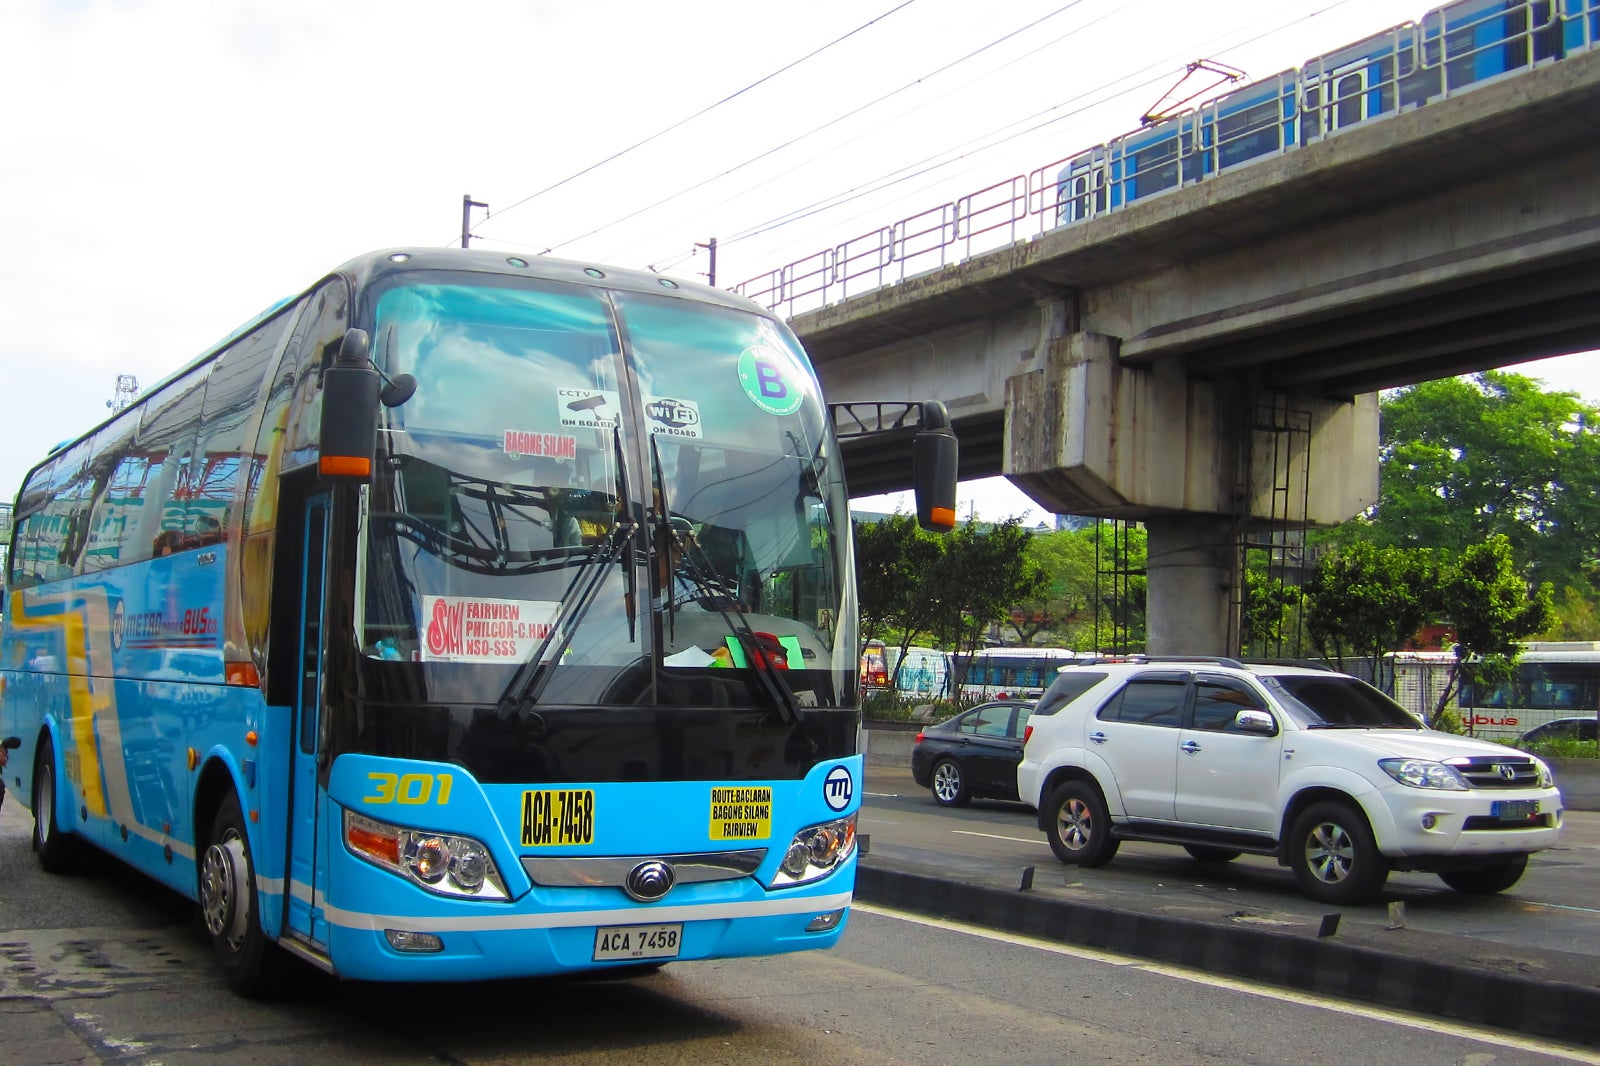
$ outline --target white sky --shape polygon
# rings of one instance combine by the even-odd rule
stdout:
[[[298,291],[351,257],[380,247],[458,243],[463,194],[490,205],[474,215],[477,246],[586,259],[691,276],[707,262],[694,244],[719,237],[718,283],[726,286],[1129,131],[1194,58],[1221,60],[1259,79],[1423,13],[1388,0],[1076,0],[910,0],[565,0],[5,0],[0,5],[0,136],[6,168],[0,180],[0,365],[6,401],[0,423],[0,497],[9,498],[28,468],[52,446],[104,419],[120,373],[150,386],[274,301]],[[734,241],[785,214],[923,162],[952,163],[788,225]],[[1600,361],[1587,354],[1515,368],[1600,403]],[[992,518],[1032,509],[1014,488],[981,484],[963,496]]]

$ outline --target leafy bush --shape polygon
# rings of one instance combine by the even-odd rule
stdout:
[[[1536,743],[1521,747],[1531,754],[1544,758],[1600,758],[1600,744],[1595,741],[1583,741],[1572,739],[1556,739]]]

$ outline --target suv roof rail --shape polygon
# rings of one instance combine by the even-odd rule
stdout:
[[[1333,665],[1321,660],[1289,657],[1283,658],[1257,657],[1251,657],[1241,660],[1246,665],[1265,665],[1298,667],[1329,672],[1339,672]]]
[[[1127,657],[1129,662],[1138,663],[1207,663],[1243,669],[1246,665],[1237,658],[1215,655],[1150,655],[1141,653]]]

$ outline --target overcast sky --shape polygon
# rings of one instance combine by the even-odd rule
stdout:
[[[707,266],[695,243],[719,237],[718,283],[723,287],[1129,131],[1195,58],[1218,59],[1259,79],[1423,13],[1390,0],[1143,0],[1006,0],[681,0],[673,5],[643,0],[4,0],[0,5],[0,93],[5,167],[0,182],[0,354],[6,402],[0,425],[0,497],[10,498],[27,469],[53,445],[103,420],[121,374],[151,386],[255,314],[361,252],[394,246],[458,244],[464,193],[489,206],[474,215],[478,246],[694,274]],[[1600,403],[1600,363],[1577,355],[1516,369]],[[978,514],[997,518],[1029,509],[1027,498],[1007,487],[978,490]],[[807,213],[830,197],[839,207]]]

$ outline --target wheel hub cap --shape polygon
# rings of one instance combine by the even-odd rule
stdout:
[[[231,836],[220,842],[212,844],[206,851],[201,870],[201,909],[208,932],[215,937],[223,938],[235,951],[242,944],[246,929],[248,892],[245,880],[246,860],[242,840],[236,836]]]
[[[1080,800],[1074,799],[1064,804],[1058,816],[1059,831],[1061,839],[1071,850],[1078,850],[1087,846],[1092,830],[1092,818],[1087,805]]]
[[[1324,823],[1315,827],[1309,836],[1306,847],[1307,866],[1317,878],[1326,883],[1337,883],[1348,877],[1354,862],[1354,850],[1350,837],[1340,826],[1330,823]]]

